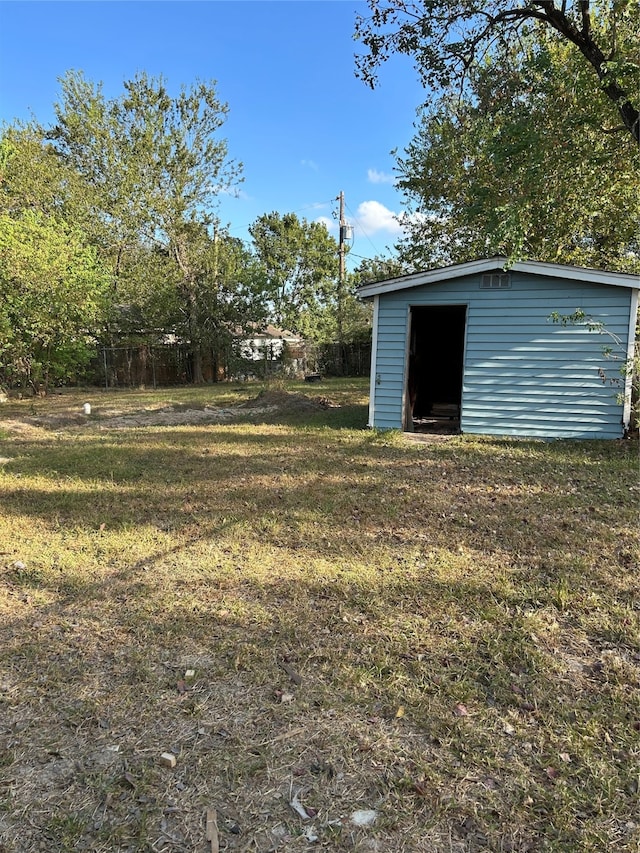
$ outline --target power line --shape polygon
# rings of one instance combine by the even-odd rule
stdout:
[[[288,211],[286,212],[296,214],[308,210],[319,209],[321,206],[330,205],[335,201],[335,197],[327,200],[318,202],[304,206],[292,211]],[[242,225],[237,225],[228,228],[228,232],[248,228],[254,223],[252,222]],[[262,215],[268,215],[267,213]]]
[[[373,249],[375,254],[377,255],[381,252],[375,245],[372,241],[361,223],[350,208],[346,204],[347,209],[355,223],[358,225],[362,233],[370,243]]]

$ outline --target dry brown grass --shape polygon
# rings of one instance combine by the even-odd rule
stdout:
[[[203,820],[207,807],[217,809],[221,849],[232,851],[532,851],[635,851],[639,850],[640,606],[638,599],[638,458],[634,443],[553,443],[452,438],[420,444],[363,430],[365,384],[334,384],[294,392],[315,395],[312,406],[245,407],[239,422],[143,426],[145,412],[240,408],[257,390],[227,388],[189,391],[103,396],[90,419],[78,419],[79,395],[9,404],[0,411],[0,700],[0,849],[7,851],[208,851]],[[375,810],[374,824],[359,828],[351,817],[359,809]],[[114,430],[114,418],[135,413],[139,423]],[[159,756],[168,750],[178,758],[174,769],[162,766]],[[305,820],[290,805],[296,795],[308,812]]]

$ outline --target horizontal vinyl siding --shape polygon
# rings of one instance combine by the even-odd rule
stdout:
[[[403,299],[398,300],[381,297],[379,307],[378,335],[375,384],[375,427],[382,429],[402,429],[403,425],[404,378],[407,323],[407,302]]]
[[[616,398],[623,386],[608,381],[620,379],[620,362],[604,356],[603,347],[618,349],[615,337],[626,346],[630,291],[603,285],[589,285],[514,274],[510,290],[491,294],[492,300],[474,298],[469,309],[463,395],[462,430],[470,433],[505,434],[554,438],[587,437],[615,438],[622,434],[622,407]],[[561,315],[572,315],[578,308],[585,312],[585,318],[604,324],[609,334],[589,330],[586,325],[554,323],[549,318],[553,311]],[[606,382],[602,381],[600,370],[605,372]]]
[[[380,295],[375,425],[382,428],[402,428],[407,324],[410,306],[464,304],[468,305],[461,424],[462,432],[565,438],[575,437],[614,438],[621,436],[623,407],[616,398],[623,388],[620,371],[627,345],[631,289],[589,284],[512,272],[512,287],[504,290],[480,290],[478,277],[472,276]],[[570,316],[580,308],[588,319],[604,324],[609,334],[590,330],[584,325],[553,323],[549,318],[552,312]],[[611,347],[620,360],[604,357],[603,347]]]

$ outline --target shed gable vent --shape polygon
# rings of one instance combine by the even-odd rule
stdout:
[[[511,279],[509,273],[489,273],[482,276],[480,287],[482,289],[506,289],[511,287]]]

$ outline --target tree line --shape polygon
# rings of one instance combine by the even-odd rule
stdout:
[[[34,122],[4,127],[0,143],[0,380],[7,384],[64,382],[78,376],[99,347],[180,341],[189,347],[194,382],[203,381],[202,360],[224,354],[269,321],[300,334],[315,343],[336,341],[338,313],[349,320],[341,325],[344,344],[370,335],[369,311],[355,298],[355,285],[377,265],[369,262],[348,277],[345,288],[338,288],[338,245],[325,226],[293,214],[265,213],[250,226],[251,245],[232,236],[216,214],[221,194],[234,191],[242,177],[242,165],[231,159],[221,131],[229,108],[218,99],[214,83],[198,81],[172,98],[163,79],[140,74],[125,83],[121,97],[109,99],[79,72],[69,72],[61,81],[61,95],[51,127]]]
[[[171,337],[190,346],[194,381],[201,381],[203,355],[226,351],[268,320],[316,342],[353,342],[370,336],[370,313],[357,299],[357,284],[494,254],[640,273],[640,121],[640,4],[633,0],[369,0],[367,14],[356,17],[354,37],[366,50],[356,55],[356,73],[367,85],[376,86],[382,65],[393,53],[410,57],[425,88],[412,141],[396,157],[396,186],[405,196],[404,231],[391,258],[363,261],[340,287],[337,243],[323,225],[278,212],[264,213],[250,227],[251,243],[234,238],[216,214],[221,195],[238,189],[243,167],[231,158],[221,133],[229,108],[217,98],[215,83],[198,81],[171,97],[163,79],[140,74],[125,83],[122,96],[110,100],[78,71],[63,77],[52,126],[35,122],[4,127],[0,139],[0,382],[64,381],[78,375],[98,346],[159,342]]]

